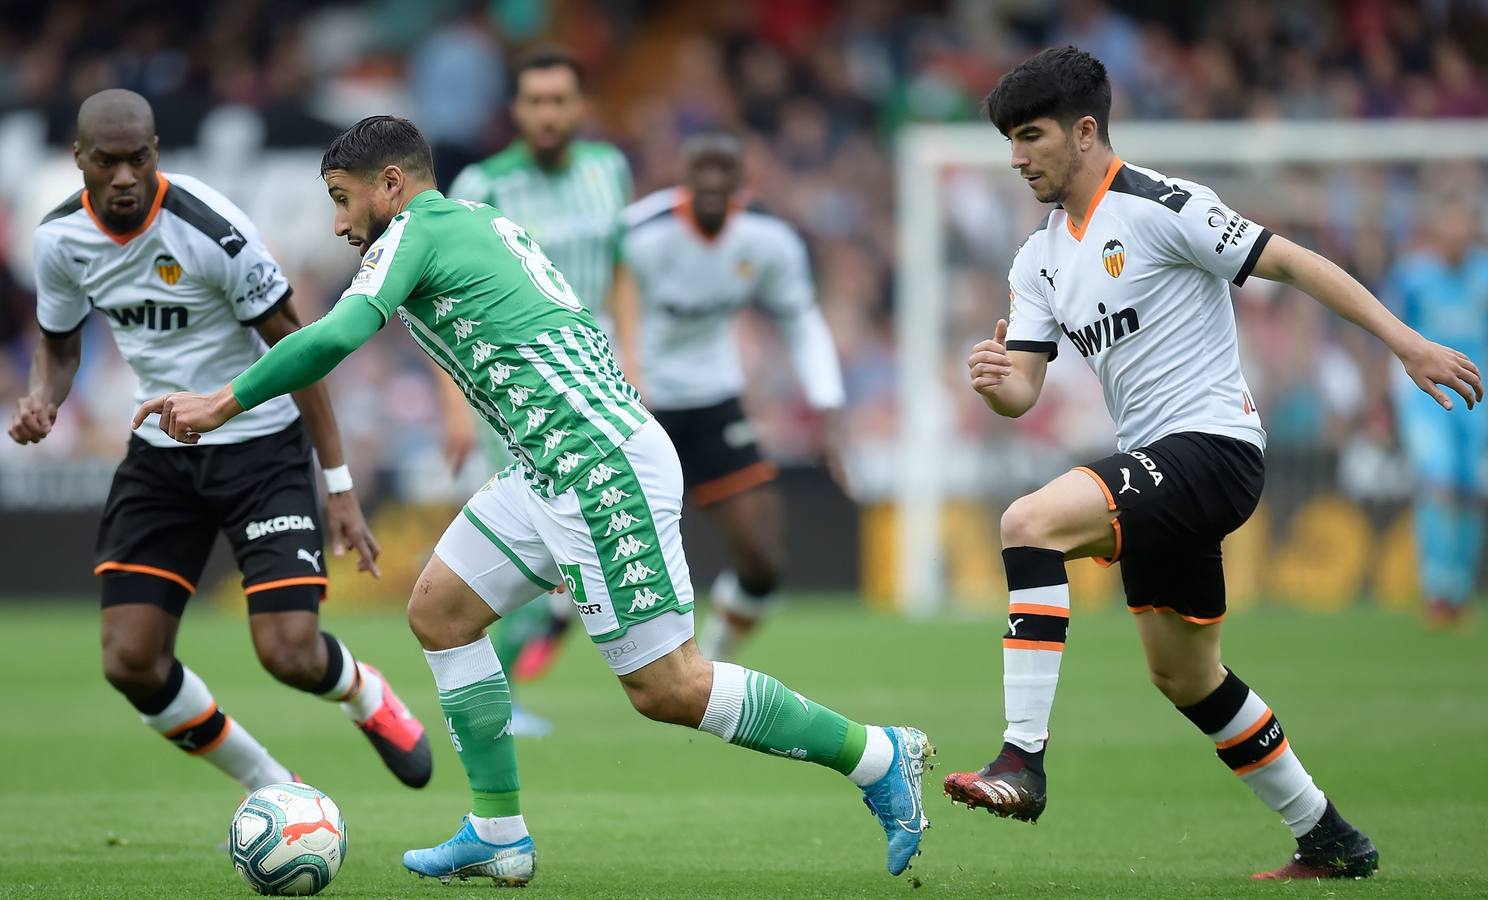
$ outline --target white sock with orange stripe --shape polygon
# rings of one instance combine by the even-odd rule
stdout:
[[[1005,711],[1007,722],[1004,740],[1033,754],[1043,750],[1048,736],[1050,714],[1058,680],[1061,660],[1068,629],[1069,611],[1069,592],[1062,551],[1030,547],[1012,547],[1002,551],[1009,588],[1009,629],[1003,639]]]
[[[251,791],[270,783],[294,781],[292,773],[269,754],[246,729],[220,711],[209,690],[199,676],[176,661],[164,687],[153,698],[135,704],[144,722],[188,754],[205,759]]]
[[[1326,809],[1327,800],[1293,752],[1279,722],[1266,703],[1228,669],[1226,678],[1211,694],[1196,704],[1178,709],[1216,744],[1217,754],[1267,806],[1278,813],[1296,837],[1301,837],[1315,826]]]

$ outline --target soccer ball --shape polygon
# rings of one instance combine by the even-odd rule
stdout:
[[[336,804],[320,791],[306,784],[274,783],[259,789],[246,798],[232,817],[229,839],[232,862],[240,876],[260,895],[299,896],[314,895],[326,887],[337,874],[347,851],[346,827]]]

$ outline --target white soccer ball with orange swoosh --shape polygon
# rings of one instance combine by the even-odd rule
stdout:
[[[336,804],[322,792],[306,784],[275,783],[259,789],[247,797],[234,814],[230,830],[230,854],[239,875],[259,894],[278,896],[312,896],[326,887],[338,872],[347,852],[346,827]]]

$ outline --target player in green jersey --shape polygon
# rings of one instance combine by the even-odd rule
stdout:
[[[513,68],[514,94],[510,110],[519,135],[505,150],[461,171],[449,187],[449,198],[479,201],[500,209],[538,241],[578,297],[615,339],[623,362],[636,332],[637,305],[633,296],[612,293],[619,252],[620,214],[632,196],[632,177],[622,151],[607,143],[576,139],[589,114],[582,68],[568,51],[553,46],[534,48],[519,58]],[[500,623],[492,634],[500,660],[518,677],[538,675],[553,659],[561,637],[574,618],[573,606],[559,593],[544,602],[528,604]],[[457,473],[469,453],[479,442],[492,472],[511,462],[498,437],[475,418],[454,382],[440,377],[445,457]],[[550,730],[548,723],[514,703],[513,730],[519,736],[542,736]]]
[[[381,115],[362,120],[332,141],[320,166],[335,207],[335,232],[363,252],[361,269],[328,315],[284,339],[234,381],[211,395],[173,393],[151,400],[138,410],[136,425],[152,412],[170,437],[190,444],[246,409],[320,379],[396,315],[420,345],[460,386],[468,402],[501,434],[518,462],[477,493],[450,525],[412,592],[408,619],[435,677],[445,721],[472,788],[472,810],[450,841],[403,856],[407,869],[442,879],[486,875],[503,884],[524,884],[533,876],[536,851],[521,814],[508,681],[485,631],[496,619],[562,582],[588,631],[636,709],[649,718],[697,729],[749,749],[831,767],[856,783],[888,838],[887,868],[899,875],[917,852],[926,825],[919,787],[931,746],[916,728],[863,726],[790,690],[768,675],[702,658],[693,640],[693,593],[680,537],[682,477],[674,448],[617,368],[606,337],[557,269],[521,227],[485,203],[449,200],[433,189],[432,158],[425,138],[406,120]]]

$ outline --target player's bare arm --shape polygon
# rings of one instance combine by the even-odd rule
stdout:
[[[28,392],[18,399],[8,432],[10,437],[18,443],[26,444],[39,442],[49,434],[56,420],[59,408],[69,393],[80,363],[83,333],[79,329],[61,338],[44,334],[35,352],[30,376]]]
[[[640,373],[641,369],[638,346],[640,329],[641,307],[639,297],[639,289],[634,275],[626,266],[616,264],[607,299],[608,308],[613,318],[620,366],[628,381],[644,394]]]
[[[1048,357],[1046,353],[1006,349],[1007,320],[999,320],[994,337],[976,344],[968,360],[972,387],[993,411],[1005,417],[1018,418],[1033,407],[1039,397],[1047,369]]]
[[[1395,317],[1378,299],[1339,266],[1322,256],[1277,235],[1265,246],[1253,271],[1256,276],[1289,284],[1310,295],[1334,312],[1375,335],[1400,359],[1412,381],[1447,410],[1453,409],[1453,401],[1439,386],[1448,388],[1460,395],[1471,409],[1484,398],[1481,374],[1471,359],[1455,349],[1429,341]]]
[[[381,548],[367,525],[356,494],[351,488],[332,490],[328,481],[326,509],[333,553],[340,558],[350,546],[358,554],[358,570],[368,572],[375,578],[381,575],[376,563]],[[315,448],[322,470],[342,468],[346,463],[342,442],[328,390],[323,382],[317,382],[292,394]],[[271,347],[301,327],[301,321],[292,300],[286,300],[271,316],[256,325],[258,332]]]
[[[466,459],[477,444],[477,434],[474,420],[470,416],[468,404],[462,392],[449,376],[432,361],[428,360],[427,364],[434,379],[440,405],[443,428],[443,456],[452,474],[458,474]]]

